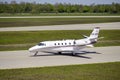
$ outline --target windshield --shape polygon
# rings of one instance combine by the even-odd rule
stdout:
[[[42,43],[37,44],[40,46],[44,46],[46,44]]]

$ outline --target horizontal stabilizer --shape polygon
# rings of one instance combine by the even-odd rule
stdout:
[[[89,37],[85,35],[81,35],[85,38],[87,38]]]

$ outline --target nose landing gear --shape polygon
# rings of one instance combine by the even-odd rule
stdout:
[[[39,51],[35,52],[34,56],[36,56],[38,52]]]

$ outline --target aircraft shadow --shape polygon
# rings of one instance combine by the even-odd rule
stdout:
[[[39,54],[39,53],[36,55],[35,56],[33,55],[30,57],[36,57],[49,56],[60,56],[58,55],[66,56],[77,57],[82,58],[91,59],[91,57],[84,56],[82,55],[91,54],[102,54],[94,51],[90,52],[92,51],[81,51],[79,52],[74,55],[71,54],[73,53],[61,53],[61,54],[50,52],[44,52],[47,53],[51,53],[49,54]]]

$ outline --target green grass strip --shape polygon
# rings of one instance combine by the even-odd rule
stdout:
[[[117,18],[0,18],[0,27],[16,27],[23,26],[21,27],[28,26],[38,26],[53,25],[57,25],[72,24],[79,24],[94,23],[98,23],[113,22],[120,22],[120,18],[119,17]]]
[[[55,30],[51,31],[25,31],[9,32],[0,32],[0,44],[2,45],[6,44],[4,45],[11,44],[20,44],[35,43],[39,43],[40,41],[53,40],[57,40],[62,39],[60,40],[65,39],[79,39],[83,38],[82,34],[89,36],[92,31],[93,30],[61,30],[55,31],[57,30],[53,31]],[[106,37],[103,39],[99,41],[105,40],[103,41],[110,40],[120,40],[120,30],[101,30],[99,36]]]
[[[92,64],[76,65],[63,66],[53,67],[47,67],[37,68],[33,68],[17,69],[12,69],[0,70],[0,80],[120,80],[120,62],[112,62],[110,63],[104,63]]]

